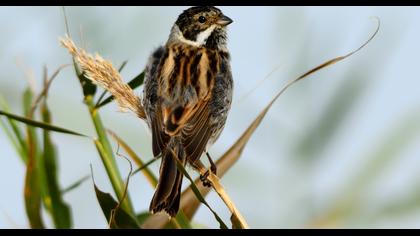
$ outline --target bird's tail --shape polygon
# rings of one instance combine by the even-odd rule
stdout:
[[[149,210],[153,213],[164,211],[173,218],[176,215],[179,209],[183,174],[177,167],[177,162],[175,158],[178,158],[185,167],[185,156],[183,152],[181,144],[173,144],[176,142],[170,142],[166,150],[163,154],[161,162],[160,171],[160,175],[157,187],[155,191],[154,195],[150,204]]]

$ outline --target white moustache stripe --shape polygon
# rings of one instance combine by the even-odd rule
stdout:
[[[196,41],[194,41],[187,39],[183,36],[181,31],[177,27],[177,32],[176,37],[177,35],[178,40],[184,43],[197,47],[203,46],[206,42],[208,38],[214,30],[216,27],[216,25],[213,25],[207,29],[206,30],[199,33],[196,38]]]
[[[217,25],[212,25],[212,26],[205,30],[206,31],[201,32],[197,35],[196,42],[200,45],[204,45],[206,42],[208,38],[214,30],[216,26]]]

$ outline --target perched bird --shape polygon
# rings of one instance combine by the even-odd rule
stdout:
[[[227,47],[227,37],[226,26],[233,22],[230,18],[226,16],[216,7],[202,6],[186,9],[178,18],[172,28],[168,39],[165,45],[158,48],[153,52],[146,67],[142,103],[146,113],[147,122],[152,134],[152,143],[153,153],[156,158],[161,157],[161,161],[159,181],[150,205],[150,211],[154,213],[163,211],[172,217],[176,215],[179,209],[183,173],[177,169],[176,157],[184,166],[188,164],[199,171],[205,169],[200,159],[203,153],[206,153],[212,166],[210,171],[215,172],[216,168],[207,152],[208,147],[215,142],[223,129],[231,105],[233,84],[230,63],[230,57]],[[200,176],[205,184],[206,174]]]

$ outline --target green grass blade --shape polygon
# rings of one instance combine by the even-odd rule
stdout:
[[[144,71],[142,72],[130,81],[129,82],[128,84],[130,88],[134,89],[133,90],[142,85],[144,81],[144,75],[145,75]]]
[[[157,158],[154,158],[150,160],[143,164],[140,164],[138,169],[135,170],[132,175],[133,175],[139,172],[145,170],[143,169],[148,168],[148,166],[152,164],[158,160]]]
[[[80,133],[63,128],[56,126],[37,121],[24,117],[23,117],[13,114],[0,110],[0,115],[2,115],[14,120],[22,122],[33,127],[35,127],[51,131],[68,134],[86,137],[88,137],[89,136]]]
[[[33,94],[33,92],[30,87],[27,87],[24,92],[23,95],[23,107],[25,116],[28,116],[33,114],[30,114],[32,106]]]
[[[17,123],[12,119],[8,117],[7,116],[7,120],[10,127],[14,135],[14,139],[16,139],[18,143],[16,147],[16,150],[19,154],[24,163],[27,163],[28,159],[28,152],[27,148],[21,127],[19,127]],[[9,113],[10,113],[10,108],[5,100],[0,95],[0,102],[3,110]]]
[[[44,203],[46,203],[46,207],[51,214],[56,228],[72,228],[72,223],[71,214],[69,206],[63,201],[62,194],[58,182],[58,170],[56,161],[57,157],[57,153],[56,148],[51,139],[50,132],[44,129],[43,132],[43,137],[44,149],[43,155],[40,156],[40,160],[43,165],[41,169],[44,171],[44,175],[45,185]],[[41,107],[41,113],[43,122],[47,123],[51,123],[51,115],[49,110],[45,101],[44,102]]]
[[[129,82],[128,85],[130,88],[134,89],[138,87],[143,84],[144,80],[144,72],[141,72],[141,73]],[[112,95],[108,97],[103,101],[96,106],[96,108],[99,108],[109,103],[114,99]]]
[[[30,140],[33,138],[29,138],[29,158],[26,171],[25,182],[24,194],[26,213],[28,217],[31,228],[45,228],[41,217],[41,192],[39,184],[39,180],[37,164],[35,157],[35,150],[33,142]]]
[[[0,117],[0,125],[15,149],[19,155],[19,156],[23,157],[24,156],[23,153],[22,148],[12,132],[8,127],[6,123]],[[23,160],[25,161],[24,158]]]
[[[139,229],[140,227],[137,223],[135,219],[134,219],[125,211],[121,208],[116,208],[118,204],[110,194],[108,193],[103,192],[97,188],[98,187],[94,184],[95,191],[98,201],[105,216],[109,224],[110,228],[119,228],[124,229],[122,228],[131,229]],[[116,210],[113,218],[111,220],[111,213],[115,208]]]
[[[36,134],[32,126],[26,126],[27,138],[28,160],[26,171],[25,179],[24,196],[26,213],[30,224],[31,228],[44,228],[44,224],[41,216],[42,202],[42,192],[40,184],[39,165],[38,154],[38,146]],[[24,112],[26,116],[30,115],[31,105],[33,96],[32,92],[29,88],[24,91],[23,102]]]
[[[97,199],[104,214],[107,220],[108,224],[111,229],[139,229],[140,227],[136,219],[131,216],[131,215],[121,208],[117,201],[108,193],[102,191],[98,188],[94,181],[94,188]],[[93,173],[92,175],[92,181],[93,179]]]
[[[69,192],[70,192],[78,187],[87,180],[89,179],[89,176],[85,176],[75,182],[69,186],[61,190],[61,194],[63,195]]]
[[[125,67],[128,62],[126,59],[124,62],[123,60],[123,62],[119,68],[118,71],[119,72],[121,73],[122,71]]]
[[[33,119],[32,104],[34,95],[33,92],[30,87],[26,87],[28,88],[24,91],[23,98],[23,102],[24,116],[29,120]],[[27,136],[27,138],[33,143],[30,143],[34,145],[35,155],[39,155],[39,150],[37,135],[33,126],[26,126]],[[29,142],[28,145],[28,150],[29,148]],[[0,114],[1,116],[1,112],[0,110]]]

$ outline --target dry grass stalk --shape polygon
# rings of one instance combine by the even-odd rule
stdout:
[[[111,62],[107,61],[97,54],[94,57],[81,48],[77,48],[72,40],[68,37],[60,39],[60,41],[63,46],[69,50],[70,54],[72,54],[89,80],[105,89],[113,95],[119,106],[122,111],[130,110],[136,114],[139,118],[145,119],[145,113],[139,96],[135,95],[134,91],[125,83],[123,81],[120,74],[114,67]]]
[[[236,207],[234,203],[230,198],[219,181],[219,178],[211,172],[210,173],[207,179],[210,181],[213,188],[224,202],[232,214],[232,216],[236,217],[237,220],[243,229],[249,229],[249,225],[247,223],[244,218]]]

